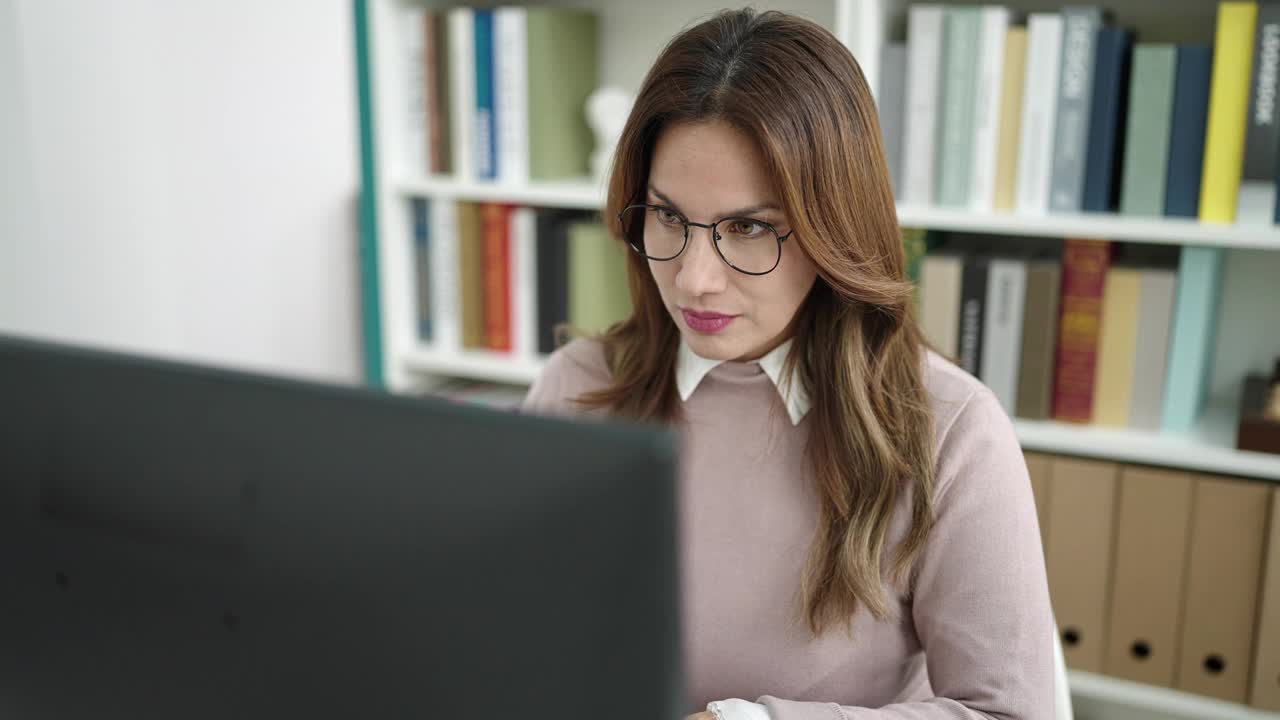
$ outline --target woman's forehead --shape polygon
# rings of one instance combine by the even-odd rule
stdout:
[[[650,192],[655,188],[684,213],[718,214],[741,208],[778,203],[758,149],[750,137],[741,131],[721,121],[680,122],[665,128],[657,139],[649,172]]]

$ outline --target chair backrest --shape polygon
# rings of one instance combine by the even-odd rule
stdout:
[[[1055,627],[1053,635],[1054,655],[1054,695],[1055,709],[1054,720],[1074,720],[1069,683],[1064,656],[1059,633]]]

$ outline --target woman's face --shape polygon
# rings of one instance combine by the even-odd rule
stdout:
[[[818,276],[815,266],[791,235],[782,244],[781,259],[773,272],[758,276],[746,275],[728,266],[716,252],[710,229],[690,227],[688,244],[679,256],[669,261],[648,261],[665,306],[692,350],[701,357],[718,360],[754,360],[767,353],[789,338],[791,321]],[[710,224],[726,217],[757,219],[769,223],[784,237],[791,229],[765,172],[759,151],[749,137],[722,121],[676,123],[665,128],[657,140],[651,162],[646,203],[670,208],[692,222]],[[644,232],[658,232],[651,214]]]

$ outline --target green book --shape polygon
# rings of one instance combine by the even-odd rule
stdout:
[[[591,333],[600,332],[629,316],[632,308],[625,269],[625,258],[622,244],[611,236],[606,226],[596,222],[578,222],[571,225],[568,233],[569,255],[569,324],[576,330]]]
[[[939,168],[935,195],[938,206],[963,207],[968,206],[974,138],[979,44],[981,36],[981,7],[947,7],[944,12],[942,60],[943,64],[943,84],[941,90],[941,110],[936,161]]]
[[[590,156],[595,139],[586,119],[586,100],[598,86],[597,19],[593,13],[578,10],[546,7],[528,7],[526,19],[529,171],[531,180],[547,180],[580,177],[590,175]]]
[[[1169,157],[1176,62],[1176,47],[1170,44],[1138,44],[1134,51],[1131,75],[1120,206],[1121,214],[1149,216],[1164,216],[1167,167]]]

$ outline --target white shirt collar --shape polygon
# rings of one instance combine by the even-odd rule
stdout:
[[[792,340],[788,340],[756,361],[775,386],[786,407],[793,426],[798,425],[811,407],[811,402],[798,377],[794,372],[787,383],[782,381],[785,361],[792,344]],[[707,359],[695,354],[682,337],[680,343],[676,371],[677,388],[682,401],[687,401],[707,374],[725,361]]]

